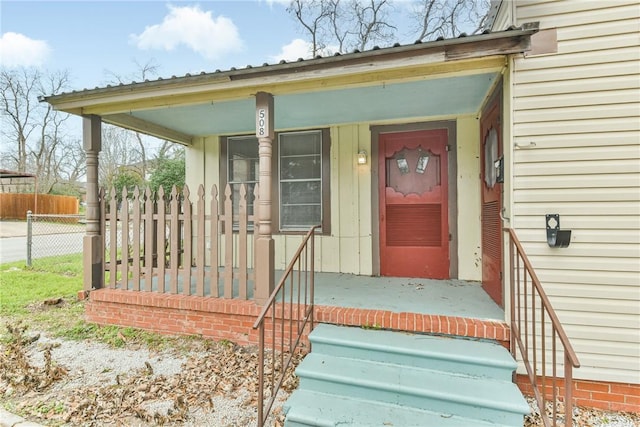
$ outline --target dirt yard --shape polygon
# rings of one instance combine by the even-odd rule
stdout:
[[[11,342],[0,345],[0,391],[5,409],[18,414],[31,421],[50,426],[215,426],[247,426],[256,424],[257,380],[257,353],[255,348],[240,347],[228,342],[193,341],[186,347],[173,350],[156,351],[138,346],[115,348],[96,342],[52,339],[41,333],[27,330],[23,325],[11,326]],[[297,383],[291,371],[278,398],[270,426],[281,426],[280,406]]]

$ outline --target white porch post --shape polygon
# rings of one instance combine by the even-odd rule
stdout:
[[[103,252],[102,237],[100,233],[100,211],[98,179],[98,157],[101,150],[101,120],[99,116],[92,115],[83,117],[83,145],[86,155],[87,176],[86,195],[86,233],[83,239],[83,276],[84,292],[89,290],[103,288]]]
[[[272,94],[259,91],[256,95],[256,133],[259,143],[259,192],[258,217],[259,222],[258,237],[255,250],[255,269],[256,273],[254,298],[257,304],[265,304],[274,288],[275,281],[274,266],[274,242],[272,237],[271,220],[271,197],[272,173],[271,169],[272,149],[272,144],[274,137],[274,103]]]

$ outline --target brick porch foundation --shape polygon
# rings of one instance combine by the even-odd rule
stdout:
[[[99,289],[88,294],[82,293],[78,296],[85,300],[85,320],[97,324],[139,328],[164,334],[183,335],[196,335],[217,340],[225,339],[241,345],[254,345],[258,343],[258,331],[251,328],[262,308],[250,300],[226,299],[110,289]],[[403,312],[399,313],[384,310],[322,306],[316,305],[315,322],[458,336],[496,340],[509,348],[510,330],[505,322]],[[640,385],[609,383],[575,380],[573,396],[577,405],[619,411],[640,412]],[[526,376],[517,375],[517,384],[525,395],[532,395],[532,390]],[[561,396],[565,389],[560,378],[557,382]]]
[[[105,325],[114,325],[139,328],[161,333],[185,335],[197,335],[218,340],[226,339],[242,345],[258,343],[258,333],[251,328],[262,307],[257,305],[251,300],[228,299],[128,291],[115,289],[101,289],[88,294],[85,307],[85,318],[89,322]],[[317,322],[385,329],[452,335],[496,340],[508,346],[509,338],[509,330],[505,322],[402,312],[402,313],[380,310],[316,305],[315,320]]]
[[[574,403],[579,406],[595,408],[606,410],[640,413],[640,384],[621,383],[593,381],[574,379],[572,392]],[[516,383],[524,395],[533,396],[533,389],[526,375],[516,375]],[[563,398],[565,390],[563,378],[556,379],[557,394]],[[546,384],[547,394],[547,398],[551,397],[552,386],[548,379]]]

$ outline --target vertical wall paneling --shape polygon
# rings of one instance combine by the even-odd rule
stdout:
[[[458,117],[457,128],[458,165],[457,171],[458,207],[458,270],[459,278],[465,280],[482,280],[481,270],[482,264],[480,237],[480,217],[480,166],[479,153],[480,147],[479,122],[475,116]]]

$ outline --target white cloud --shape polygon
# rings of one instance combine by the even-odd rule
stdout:
[[[282,46],[280,53],[268,57],[271,62],[279,62],[280,60],[284,60],[288,62],[298,60],[299,58],[308,59],[312,58],[312,44],[302,39],[293,39],[292,43]],[[334,54],[334,52],[338,51],[338,47],[330,45],[321,50],[318,54],[324,56],[330,56]]]
[[[7,67],[32,66],[40,66],[47,60],[51,52],[51,49],[46,41],[32,39],[22,34],[11,32],[7,32],[0,37],[0,64]]]
[[[266,3],[271,7],[273,7],[274,4],[280,5],[284,7],[288,7],[291,3],[291,0],[266,0]]]
[[[277,62],[281,60],[290,61],[294,61],[300,58],[307,59],[311,57],[312,47],[311,43],[307,42],[302,39],[294,39],[292,42],[286,45],[282,46],[280,53],[269,57],[270,61]]]
[[[173,50],[180,45],[184,45],[206,58],[210,60],[218,58],[227,53],[239,51],[243,48],[243,43],[239,36],[237,28],[231,19],[222,16],[214,17],[210,11],[202,11],[199,6],[188,7],[190,6],[181,7],[169,6],[169,11],[162,23],[146,27],[144,31],[139,35],[134,34],[130,36],[133,43],[140,49],[161,49],[169,51]]]

